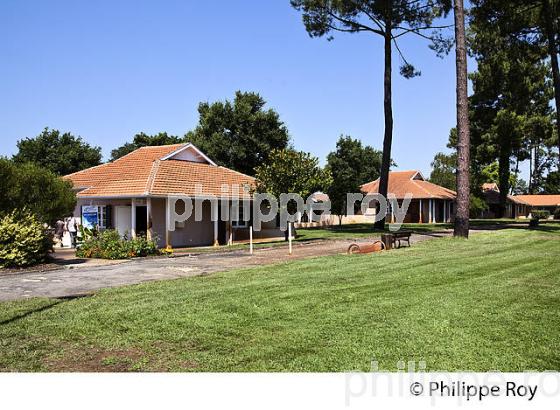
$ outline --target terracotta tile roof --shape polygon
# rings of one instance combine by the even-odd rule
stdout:
[[[125,156],[112,162],[78,172],[64,177],[72,182],[75,188],[80,190],[76,196],[81,197],[110,197],[163,195],[174,194],[195,195],[197,183],[202,186],[202,194],[221,194],[221,188],[223,184],[231,185],[235,184],[240,185],[240,191],[245,186],[254,187],[255,182],[253,178],[226,168],[203,163],[172,159],[160,160],[182,148],[187,144],[176,144],[174,145],[140,148]]]
[[[482,186],[482,191],[487,191],[492,190],[490,191],[495,191],[499,192],[499,188],[497,184],[495,183],[483,183]]]
[[[316,192],[312,195],[312,199],[316,202],[325,202],[330,200],[329,196],[325,193],[321,192]]]
[[[158,161],[157,170],[150,190],[150,194],[155,195],[164,195],[177,193],[187,195],[195,195],[197,192],[204,195],[209,194],[220,196],[222,195],[222,185],[227,185],[229,190],[233,189],[232,185],[239,185],[239,195],[250,195],[247,191],[254,187],[254,178],[248,176],[220,166],[212,166],[207,164],[175,160]],[[203,189],[197,191],[197,184]]]
[[[414,199],[455,199],[456,195],[454,191],[448,189],[424,180],[420,172],[412,170],[410,171],[398,171],[390,172],[389,179],[388,194],[394,194],[397,199],[403,199],[407,193],[411,193]],[[379,179],[362,185],[361,189],[363,193],[377,193],[379,188]]]
[[[507,197],[513,201],[513,202],[534,207],[549,207],[560,206],[560,195],[515,195]]]

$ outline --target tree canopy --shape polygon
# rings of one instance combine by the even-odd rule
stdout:
[[[545,69],[552,85],[553,93],[550,98],[554,97],[556,108],[556,134],[560,136],[560,70],[558,60],[560,49],[560,1],[556,0],[472,0],[472,20],[477,28],[475,39],[480,39],[488,43],[489,48],[493,46],[491,40],[494,34],[498,33],[512,43],[522,44],[526,47],[541,50],[547,61]],[[560,138],[556,138],[556,145],[560,150]]]
[[[456,185],[457,155],[456,153],[447,154],[440,152],[435,155],[433,162],[431,164],[432,170],[429,179],[430,182],[452,190],[457,190]]]
[[[52,172],[31,163],[18,164],[8,159],[0,158],[0,196],[0,214],[6,214],[14,210],[29,209],[41,222],[51,223],[72,213],[76,204],[76,197],[70,182],[63,180]]]
[[[434,26],[434,20],[447,15],[451,8],[451,0],[420,0],[416,1],[404,0],[355,0],[351,1],[339,0],[291,0],[292,6],[303,13],[303,22],[309,35],[313,37],[320,37],[328,35],[328,41],[333,39],[333,33],[367,33],[379,35],[384,37],[388,35],[402,59],[400,74],[407,78],[411,78],[420,74],[406,58],[398,45],[400,38],[408,34],[414,34],[429,41],[429,46],[439,53],[445,53],[452,45],[451,40],[443,35],[440,29],[450,27],[446,25]]]
[[[58,175],[66,175],[101,164],[102,155],[100,147],[92,147],[80,137],[76,137],[69,133],[62,133],[58,130],[45,128],[41,134],[34,138],[25,138],[17,142],[18,153],[13,156],[13,160],[18,163],[25,163],[30,162],[49,170]]]
[[[212,103],[205,102],[199,104],[198,111],[200,116],[199,123],[194,130],[186,134],[185,141],[193,143],[213,160],[220,165],[230,168],[248,175],[255,175],[255,169],[262,164],[267,163],[273,150],[281,150],[287,148],[289,143],[289,136],[287,128],[281,120],[278,113],[272,109],[265,109],[266,101],[257,93],[237,91],[233,102],[227,101],[220,101]]]
[[[256,168],[257,188],[259,192],[271,194],[278,198],[283,193],[292,193],[300,195],[303,199],[307,199],[308,196],[318,191],[326,191],[332,181],[331,176],[329,172],[320,167],[318,158],[312,156],[308,153],[299,151],[290,148],[280,150],[276,149],[271,151],[269,159],[267,163],[261,165]]]
[[[139,148],[147,146],[151,146],[170,145],[180,143],[182,142],[182,138],[175,136],[169,135],[165,132],[161,132],[153,135],[148,135],[142,132],[140,132],[134,136],[133,141],[125,144],[111,151],[111,162],[125,155],[130,153]]]
[[[327,169],[332,176],[332,182],[326,192],[327,192],[331,202],[331,209],[334,214],[341,216],[346,214],[347,208],[347,193],[359,193],[361,185],[379,178],[382,160],[382,152],[369,146],[364,146],[361,141],[348,136],[341,136],[336,145],[336,151],[329,153],[327,157]]]
[[[560,194],[560,171],[553,171],[555,172],[550,172],[547,176],[543,185],[543,193],[548,194]]]

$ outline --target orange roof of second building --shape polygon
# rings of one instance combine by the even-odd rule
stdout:
[[[519,203],[523,205],[528,205],[534,207],[539,207],[537,206],[545,207],[549,207],[560,206],[560,195],[556,194],[550,195],[543,194],[541,195],[519,195],[509,196],[508,198],[512,199],[514,202]]]
[[[64,179],[70,180],[78,191],[77,197],[119,197],[142,196],[164,196],[176,194],[193,196],[198,195],[212,195],[223,196],[222,187],[226,185],[231,188],[234,184],[239,186],[239,196],[245,196],[250,195],[245,188],[253,188],[255,184],[254,178],[215,164],[192,144],[176,144],[166,146],[142,147],[112,162],[87,169],[65,176]],[[230,192],[224,195],[229,196]]]
[[[410,171],[394,171],[389,173],[389,177],[388,194],[393,194],[398,199],[403,199],[406,194],[411,194],[414,199],[447,199],[451,200],[456,198],[456,192],[432,183],[425,180],[419,171],[412,170]],[[378,193],[379,187],[379,179],[368,183],[361,186],[362,193]]]

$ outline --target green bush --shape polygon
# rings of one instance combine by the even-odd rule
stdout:
[[[51,172],[32,164],[18,164],[4,158],[0,158],[0,213],[8,213],[12,211],[25,208],[30,211],[42,222],[51,224],[58,219],[72,213],[76,205],[76,196],[71,183],[60,178]]]
[[[144,237],[138,237],[134,239],[127,240],[126,238],[122,238],[116,230],[106,230],[94,235],[87,236],[81,243],[76,253],[77,257],[88,258],[96,258],[116,260],[117,259],[126,259],[134,257],[142,257],[152,255],[158,255],[159,251],[155,240],[149,240]]]
[[[556,220],[560,220],[560,207],[559,207],[555,209],[554,214],[554,219]]]
[[[471,218],[478,218],[483,212],[488,210],[488,206],[486,202],[483,198],[476,196],[472,193],[470,196],[470,202],[469,213]]]
[[[544,220],[548,219],[550,215],[550,211],[546,210],[533,210],[531,213],[532,219],[544,219]]]
[[[52,238],[42,224],[38,220],[35,215],[28,210],[14,211],[0,218],[0,267],[22,267],[34,265],[44,262],[52,248]]]

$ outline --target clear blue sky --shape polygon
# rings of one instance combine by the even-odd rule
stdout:
[[[0,155],[12,155],[16,150],[16,140],[37,135],[46,127],[69,131],[102,148],[106,159],[112,149],[131,139],[136,132],[154,133],[162,131],[180,135],[193,128],[198,121],[197,106],[199,102],[232,98],[235,90],[258,91],[287,125],[296,148],[310,152],[324,160],[327,153],[333,150],[340,134],[349,134],[380,150],[383,136],[382,40],[378,36],[339,34],[332,43],[323,39],[311,39],[304,30],[299,13],[291,8],[288,0],[185,1],[127,0],[112,1],[52,0],[1,0],[0,10]],[[393,155],[400,169],[419,169],[428,175],[435,152],[445,151],[449,130],[455,123],[455,76],[453,55],[439,60],[420,38],[410,37],[401,44],[408,59],[422,71],[422,76],[411,80],[401,79],[395,66],[393,98],[395,125]],[[395,53],[395,65],[400,61]]]

